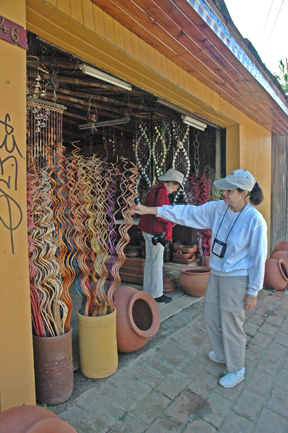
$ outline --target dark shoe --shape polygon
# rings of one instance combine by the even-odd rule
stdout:
[[[157,298],[154,298],[156,302],[163,302],[168,303],[172,301],[172,298],[169,297],[165,295],[163,295]]]

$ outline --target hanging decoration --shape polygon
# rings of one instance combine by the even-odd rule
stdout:
[[[156,183],[158,177],[166,172],[166,161],[167,155],[170,149],[171,143],[171,134],[168,122],[164,120],[161,122],[155,122],[154,126],[153,143],[152,149],[153,169],[153,179],[152,184]],[[166,132],[168,132],[168,143],[166,140]]]
[[[189,145],[189,134],[190,126],[182,123],[177,122],[173,119],[172,124],[173,138],[176,142],[176,146],[173,150],[173,155],[172,168],[177,170],[184,174],[183,184],[184,188],[190,173]],[[179,188],[174,198],[174,204],[176,204],[178,198],[182,193],[186,201],[187,201],[185,190],[181,188]]]
[[[138,125],[134,142],[134,149],[136,161],[140,171],[139,176],[139,183],[142,178],[146,182],[149,189],[151,189],[152,185],[150,180],[151,176],[152,166],[152,152],[151,137],[149,131],[149,123],[144,121],[140,118]]]

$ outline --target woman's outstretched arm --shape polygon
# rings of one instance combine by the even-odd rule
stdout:
[[[153,215],[157,215],[157,207],[148,207],[143,205],[139,203],[135,206],[135,207],[132,212],[132,214],[137,213],[135,214],[144,215],[149,214]]]

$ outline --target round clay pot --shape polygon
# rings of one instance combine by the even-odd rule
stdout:
[[[275,260],[283,259],[287,264],[288,262],[288,251],[284,251],[280,250],[282,251],[277,251],[272,254],[270,258],[271,259],[277,259]]]
[[[288,282],[288,264],[282,259],[277,260],[271,258],[266,261],[265,266],[264,286],[269,289],[282,290],[287,286]]]
[[[118,358],[116,334],[116,308],[112,313],[102,316],[86,316],[82,315],[77,310],[77,318],[79,334],[80,368],[82,374],[89,378],[105,378],[111,376],[116,372],[118,365]]]
[[[210,268],[208,267],[197,266],[193,267],[188,266],[188,267],[181,268],[181,273],[179,277],[179,282],[181,286],[189,296],[197,297],[204,296],[209,276],[210,272]]]
[[[43,337],[33,336],[34,362],[36,393],[36,399],[38,403],[44,403],[48,405],[55,405],[63,403],[69,399],[73,390],[73,369],[72,346],[72,328],[65,334],[54,337]]]
[[[45,408],[38,406],[23,405],[25,406],[17,406],[0,413],[0,433],[77,433],[75,429],[63,420],[57,415]]]
[[[150,338],[154,336],[158,332],[160,324],[160,313],[158,305],[152,296],[148,293],[144,291],[139,291],[132,287],[128,286],[120,285],[114,293],[114,304],[117,311],[117,343],[119,351],[129,353],[138,350],[144,346]]]
[[[273,250],[271,255],[272,255],[277,251],[288,251],[288,241],[279,241],[281,242],[277,243]]]

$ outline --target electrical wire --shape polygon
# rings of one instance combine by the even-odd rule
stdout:
[[[282,2],[279,9],[276,19],[273,26],[272,30],[266,43],[262,51],[264,51],[264,50],[266,47],[270,39],[276,25],[278,18],[280,14],[280,12],[282,8],[284,1],[285,0],[282,0]]]
[[[258,46],[260,46],[260,44],[262,40],[263,36],[267,23],[271,10],[272,6],[274,2],[274,0],[271,1],[273,2],[271,2],[267,17],[265,22],[261,36],[259,42]]]

